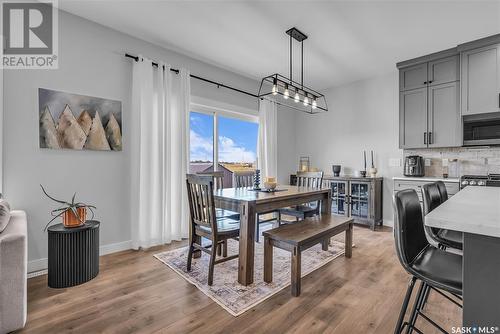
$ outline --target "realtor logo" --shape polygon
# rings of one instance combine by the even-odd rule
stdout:
[[[56,1],[3,1],[2,4],[2,54],[2,67],[5,69],[56,69],[58,64],[57,59],[57,25],[58,19]]]

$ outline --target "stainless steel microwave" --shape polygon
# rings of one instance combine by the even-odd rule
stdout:
[[[481,146],[500,145],[500,112],[474,115],[468,115],[463,117],[463,140],[464,146]]]

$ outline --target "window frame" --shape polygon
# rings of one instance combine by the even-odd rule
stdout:
[[[212,155],[214,171],[219,171],[219,161],[218,157],[219,153],[218,146],[219,137],[218,120],[219,116],[236,119],[238,120],[255,123],[259,124],[259,119],[256,112],[249,110],[245,112],[231,110],[221,106],[208,105],[200,103],[192,102],[191,101],[190,106],[189,117],[192,112],[209,115],[213,116],[213,157]],[[189,146],[188,144],[189,153],[191,150],[191,144],[189,140],[191,127],[189,122],[188,140]],[[234,108],[236,109],[245,110],[244,108]],[[258,143],[256,143],[257,147]]]

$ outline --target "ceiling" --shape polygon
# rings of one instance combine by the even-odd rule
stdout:
[[[288,76],[288,37],[284,32],[294,25],[310,37],[304,42],[304,83],[314,89],[324,89],[394,71],[396,62],[453,47],[458,44],[494,34],[500,33],[500,2],[459,1],[234,1],[89,1],[59,0],[59,7],[64,10],[153,43],[255,79],[277,72]],[[298,61],[299,49],[295,48],[294,58]],[[298,69],[293,77],[297,79]]]

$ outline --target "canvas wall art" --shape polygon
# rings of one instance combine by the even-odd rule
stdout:
[[[39,142],[40,148],[59,149],[92,150],[105,150],[122,151],[122,107],[120,101],[106,99],[39,88]]]

